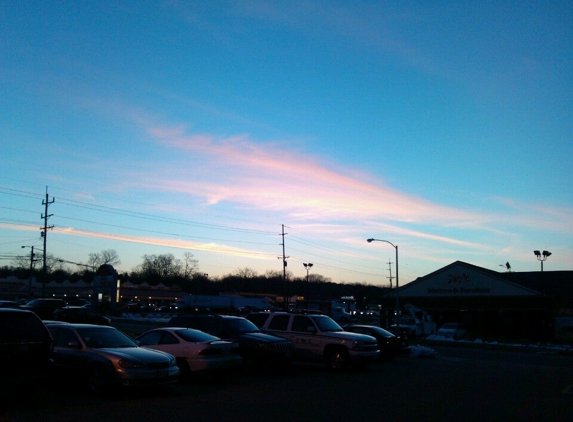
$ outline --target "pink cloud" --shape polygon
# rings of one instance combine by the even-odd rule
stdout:
[[[283,143],[255,144],[246,135],[222,138],[206,135],[185,135],[184,130],[178,127],[173,129],[151,127],[147,132],[163,145],[188,152],[190,157],[201,156],[201,164],[207,167],[208,177],[202,178],[200,174],[194,174],[192,178],[147,178],[146,186],[203,196],[208,204],[227,201],[266,210],[286,210],[291,217],[300,219],[321,218],[333,219],[344,218],[355,218],[389,219],[410,222],[477,219],[475,214],[434,204],[429,201],[404,194],[369,181],[369,176],[358,172],[348,175],[331,170],[317,161],[287,147]]]
[[[244,257],[255,259],[264,259],[269,257],[269,254],[257,251],[253,251],[221,245],[213,243],[203,243],[166,238],[146,237],[131,236],[98,232],[94,232],[76,229],[70,227],[66,228],[54,228],[52,232],[70,235],[112,240],[149,245],[169,247],[222,254]],[[271,256],[274,258],[274,254]]]

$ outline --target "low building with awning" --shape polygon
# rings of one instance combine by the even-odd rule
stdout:
[[[401,310],[407,304],[411,304],[429,314],[439,326],[447,322],[460,322],[466,325],[470,334],[477,337],[526,339],[533,341],[556,339],[573,341],[573,271],[517,272],[498,272],[459,261],[455,262],[388,293],[383,300],[383,308],[394,311],[397,294]]]

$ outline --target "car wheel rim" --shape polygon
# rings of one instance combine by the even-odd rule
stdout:
[[[340,351],[336,351],[332,353],[329,356],[328,362],[331,369],[338,370],[344,369],[346,365],[347,360],[345,355],[344,352]]]

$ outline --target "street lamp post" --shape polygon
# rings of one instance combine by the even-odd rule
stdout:
[[[306,308],[308,311],[309,305],[309,298],[308,294],[309,290],[309,272],[313,265],[312,263],[303,263],[303,265],[305,268],[307,272],[306,283],[306,290],[305,294],[306,300]]]
[[[547,260],[548,257],[552,255],[552,253],[548,251],[545,250],[541,252],[538,250],[534,250],[536,251],[533,251],[537,259],[537,260],[541,262],[541,272],[543,272],[543,262]]]
[[[394,245],[391,241],[369,238],[366,242],[370,243],[374,241],[384,242],[389,244],[395,248],[396,260],[396,290],[395,294],[396,302],[395,306],[396,328],[396,334],[400,333],[399,305],[399,295],[398,291],[399,287],[399,278],[398,249],[398,245]]]

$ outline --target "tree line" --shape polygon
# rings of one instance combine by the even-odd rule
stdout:
[[[146,283],[153,286],[161,283],[166,286],[177,288],[186,293],[194,294],[215,295],[227,293],[273,295],[304,296],[313,300],[339,298],[352,296],[359,302],[377,302],[389,289],[362,283],[334,283],[330,279],[319,274],[310,274],[307,281],[307,276],[295,277],[288,271],[285,284],[282,271],[266,271],[263,275],[248,267],[239,268],[231,273],[223,276],[212,277],[200,271],[198,261],[191,252],[186,252],[179,259],[172,254],[144,255],[141,263],[129,272],[119,274],[122,282],[130,282],[136,285]],[[118,254],[113,248],[96,253],[90,253],[85,263],[75,263],[59,259],[49,254],[47,256],[47,281],[62,282],[66,280],[73,282],[81,280],[91,282],[97,270],[104,264],[115,266],[122,264]],[[0,277],[15,276],[21,279],[30,278],[30,257],[16,257],[10,266],[0,268]],[[32,262],[32,274],[39,280],[42,276],[42,263],[40,258]]]

